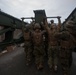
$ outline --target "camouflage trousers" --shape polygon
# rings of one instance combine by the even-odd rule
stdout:
[[[69,75],[69,74],[70,70],[69,72],[72,61],[72,53],[70,49],[61,48],[60,53],[60,60],[63,72],[65,74]]]
[[[59,49],[58,51],[58,46],[50,46],[48,49],[48,64],[51,69],[51,66],[56,65],[58,65],[58,53]]]
[[[40,46],[34,46],[34,50],[33,53],[35,57],[35,62],[36,64],[43,63],[45,54],[44,46],[42,45],[38,45]]]
[[[32,52],[31,43],[29,42],[25,42],[25,47],[24,45],[25,50],[24,48],[25,54],[25,58],[26,62],[30,61],[32,57]]]

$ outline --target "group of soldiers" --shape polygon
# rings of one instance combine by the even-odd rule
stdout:
[[[29,24],[31,25],[25,25],[25,28],[24,25],[24,19],[22,19],[22,28],[23,36],[25,41],[23,42],[25,43],[24,46],[25,53],[26,65],[29,65],[32,59],[33,56],[35,59],[35,63],[38,70],[42,69],[44,65],[43,66],[44,62],[44,59],[47,54],[48,60],[47,62],[50,69],[50,70],[54,69],[52,70],[57,71],[58,67],[58,61],[60,62],[62,67],[63,73],[63,75],[69,75],[70,66],[71,64],[69,63],[72,57],[72,53],[73,49],[74,48],[76,44],[76,40],[74,35],[73,35],[74,33],[72,28],[74,28],[74,24],[76,24],[72,21],[68,22],[64,30],[61,30],[61,21],[59,16],[57,17],[58,21],[58,24],[55,24],[53,19],[52,21],[51,19],[51,23],[49,27],[47,20],[45,18],[41,24],[33,22]]]

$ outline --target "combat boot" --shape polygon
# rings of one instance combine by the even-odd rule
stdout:
[[[37,65],[37,69],[39,70],[43,69],[43,67],[42,63],[41,63]]]
[[[70,73],[65,71],[63,75],[70,75]]]
[[[62,74],[65,75],[69,75],[66,73]]]
[[[27,67],[30,63],[32,61],[30,60],[32,59],[27,59],[26,62]]]
[[[41,69],[43,69],[43,64],[41,62],[39,65],[40,70]]]
[[[36,68],[39,69],[39,63],[36,62]]]
[[[54,67],[54,70],[56,73],[58,68],[56,64]]]
[[[53,70],[53,66],[51,65],[49,67],[51,72]]]

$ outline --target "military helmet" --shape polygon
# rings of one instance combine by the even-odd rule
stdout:
[[[36,23],[34,26],[34,29],[40,29],[41,28],[39,24],[40,23]]]
[[[63,31],[60,33],[62,33],[60,37],[59,35],[60,39],[64,40],[68,40],[70,37],[70,33],[67,31]]]
[[[67,24],[74,24],[74,21],[68,21]]]
[[[73,28],[75,23],[72,21],[68,21],[66,24],[66,28]]]
[[[51,23],[54,23],[54,20],[50,20]]]
[[[25,31],[29,31],[29,24],[26,24],[25,27]]]

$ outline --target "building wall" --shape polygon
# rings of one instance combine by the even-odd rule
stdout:
[[[0,35],[0,42],[2,42],[5,38],[5,32],[4,34]],[[0,30],[1,30],[5,27],[2,26],[0,26]]]

